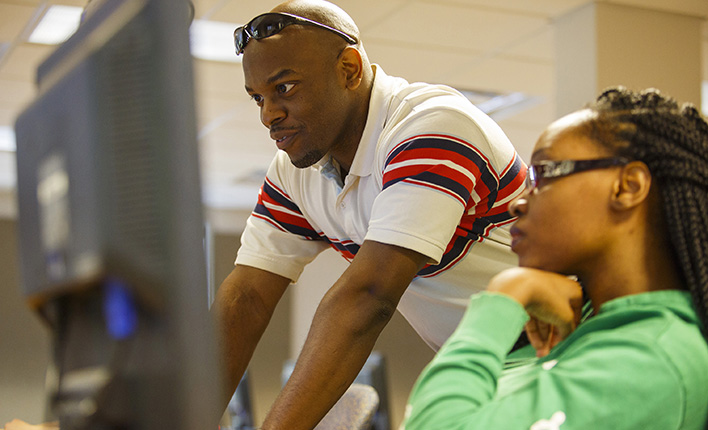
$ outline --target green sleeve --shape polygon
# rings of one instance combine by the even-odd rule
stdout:
[[[405,430],[446,430],[497,429],[568,430],[596,428],[659,430],[703,428],[705,421],[705,408],[703,408],[699,426],[687,424],[685,383],[665,349],[657,344],[656,331],[645,331],[638,323],[618,330],[597,328],[579,336],[579,330],[553,350],[549,356],[533,364],[502,372],[505,357],[528,318],[523,308],[512,299],[501,295],[483,293],[473,298],[459,327],[419,377],[409,399]],[[706,384],[708,371],[695,373],[696,384]],[[674,332],[668,329],[659,336],[672,336]],[[700,403],[706,404],[703,394]]]
[[[455,422],[459,424],[457,419],[472,413],[482,405],[490,401],[495,394],[497,382],[502,370],[505,358],[519,336],[525,323],[529,319],[525,310],[518,302],[502,294],[482,293],[472,297],[466,312],[457,329],[422,373],[412,390],[407,413],[406,430],[429,430],[435,428],[448,428],[443,423]]]

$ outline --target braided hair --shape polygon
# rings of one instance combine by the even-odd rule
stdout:
[[[665,223],[668,230],[670,247],[684,283],[691,293],[695,307],[701,320],[704,335],[708,334],[708,124],[695,107],[689,104],[679,106],[674,99],[662,95],[658,90],[650,89],[640,92],[634,92],[622,87],[605,90],[588,108],[597,114],[586,124],[589,137],[619,155],[632,160],[642,161],[647,165],[658,188]]]

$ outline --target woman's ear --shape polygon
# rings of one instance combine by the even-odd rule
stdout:
[[[620,175],[614,184],[613,193],[611,204],[614,209],[621,210],[631,209],[639,205],[647,199],[651,185],[651,174],[646,164],[640,161],[633,161],[622,167]]]
[[[346,46],[340,55],[338,64],[346,88],[353,90],[357,89],[362,82],[363,74],[363,62],[361,54],[354,46]]]

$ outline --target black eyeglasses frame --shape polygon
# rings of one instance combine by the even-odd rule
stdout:
[[[238,27],[234,31],[234,39],[236,55],[241,55],[251,39],[259,40],[270,37],[278,33],[287,26],[296,24],[314,26],[334,33],[343,38],[348,44],[353,45],[358,43],[355,38],[339,30],[321,23],[302,17],[288,13],[274,12],[269,12],[257,16],[250,21],[246,25]],[[265,30],[259,27],[264,24],[270,25]],[[266,18],[273,18],[273,21],[265,22]]]
[[[629,163],[629,159],[622,157],[610,157],[606,158],[585,160],[546,160],[531,164],[528,168],[526,179],[526,186],[529,191],[537,188],[540,179],[558,178],[581,172],[618,166],[623,166]]]

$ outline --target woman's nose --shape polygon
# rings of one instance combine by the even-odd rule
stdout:
[[[509,208],[509,212],[512,216],[517,217],[523,216],[526,212],[528,204],[528,197],[531,192],[527,189],[518,197],[510,203]]]

